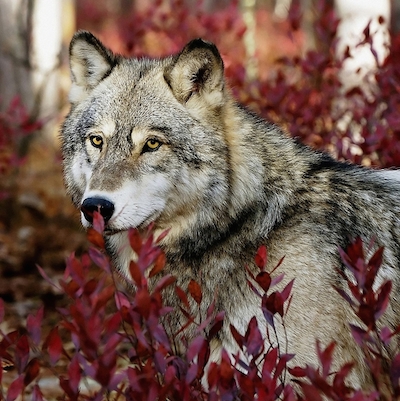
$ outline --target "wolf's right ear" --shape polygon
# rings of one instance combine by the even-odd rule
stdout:
[[[118,62],[118,57],[108,49],[91,33],[86,31],[78,31],[73,37],[71,41],[69,50],[72,85],[70,90],[69,99],[72,104],[77,103],[85,99],[92,90],[106,77],[107,77]]]
[[[164,77],[178,101],[190,107],[197,109],[203,105],[207,107],[216,107],[221,106],[224,98],[223,94],[224,84],[224,66],[223,61],[217,48],[214,44],[200,39],[195,39],[188,43],[183,49],[175,58],[169,67],[167,67],[164,73]]]

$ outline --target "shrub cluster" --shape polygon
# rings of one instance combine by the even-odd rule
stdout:
[[[220,363],[210,362],[210,342],[222,327],[224,314],[214,315],[214,305],[209,305],[208,318],[203,322],[195,322],[189,312],[189,299],[200,305],[202,298],[201,287],[193,280],[187,288],[174,287],[188,324],[196,324],[198,335],[189,345],[183,355],[176,351],[175,338],[163,323],[171,310],[163,304],[162,291],[168,286],[175,286],[173,276],[164,276],[155,288],[149,289],[147,277],[162,271],[165,258],[151,232],[143,238],[133,229],[128,236],[139,261],[131,264],[130,271],[136,291],[116,290],[118,281],[104,252],[103,223],[96,217],[94,227],[88,231],[88,239],[94,246],[79,258],[73,255],[67,261],[63,278],[57,283],[40,269],[42,276],[70,299],[69,306],[60,310],[60,323],[47,332],[42,327],[45,308],[28,317],[25,330],[0,332],[0,357],[4,370],[0,370],[0,399],[10,401],[28,396],[37,401],[54,397],[68,400],[101,399],[156,400],[323,400],[391,400],[400,397],[400,355],[389,355],[386,350],[392,342],[398,341],[399,328],[380,327],[377,323],[388,305],[391,283],[387,282],[376,288],[373,284],[381,263],[383,249],[378,250],[368,261],[360,239],[340,253],[348,272],[342,276],[348,285],[348,292],[338,291],[351,307],[361,323],[350,327],[354,340],[363,352],[375,386],[368,394],[353,388],[346,379],[352,371],[351,363],[332,372],[335,343],[323,348],[316,343],[319,366],[287,367],[292,357],[273,347],[266,349],[262,338],[269,334],[261,332],[256,319],[251,320],[245,333],[240,333],[232,326],[231,331],[242,352],[233,359],[224,351]],[[146,9],[124,14],[103,11],[98,2],[83,0],[78,3],[78,23],[84,28],[103,31],[105,43],[124,54],[160,56],[178,51],[191,38],[201,36],[217,43],[223,54],[228,79],[235,96],[242,102],[272,121],[285,125],[291,134],[316,147],[331,151],[341,158],[375,166],[400,166],[399,138],[400,121],[398,116],[400,73],[397,67],[400,39],[393,36],[390,55],[374,75],[378,90],[373,98],[366,98],[358,88],[344,94],[337,76],[342,62],[335,58],[334,47],[322,46],[301,56],[282,58],[272,65],[268,80],[255,82],[247,80],[243,62],[246,52],[243,40],[245,26],[236,3],[210,14],[196,4],[190,9],[180,0],[150,2]],[[276,323],[283,324],[291,296],[291,283],[280,292],[274,287],[281,278],[278,265],[274,272],[266,272],[266,249],[260,248],[255,258],[260,271],[255,276],[248,272],[248,282],[258,294],[268,330],[275,330]],[[0,115],[0,169],[5,169],[15,157],[15,144],[20,136],[37,128],[14,101],[8,113]],[[320,1],[315,26],[321,42],[333,43],[337,21],[327,2]],[[292,28],[299,29],[299,16],[294,8],[288,18]],[[55,378],[51,396],[47,394],[43,382],[50,376]],[[350,113],[352,123],[344,126],[339,123]],[[5,316],[4,303],[0,300],[0,324]],[[366,26],[364,42],[371,43],[370,32]]]
[[[27,318],[26,332],[13,331],[6,333],[1,332],[0,357],[2,362],[15,367],[14,380],[6,387],[0,386],[0,399],[13,401],[20,395],[30,394],[33,400],[49,399],[40,387],[44,377],[51,375],[56,376],[51,394],[67,400],[116,400],[120,399],[135,400],[299,400],[390,400],[400,396],[400,354],[389,356],[386,349],[392,341],[397,341],[400,329],[378,328],[377,322],[388,306],[391,282],[386,282],[374,289],[374,281],[382,261],[383,248],[379,249],[369,260],[365,259],[363,245],[359,239],[340,254],[348,270],[343,276],[348,285],[349,292],[338,291],[349,304],[360,321],[360,325],[350,325],[354,340],[362,350],[372,376],[375,388],[368,393],[352,388],[346,379],[353,368],[350,362],[336,371],[331,369],[335,342],[323,349],[316,343],[319,366],[287,367],[294,355],[286,354],[277,346],[266,347],[265,338],[270,330],[275,331],[276,323],[283,324],[290,303],[293,280],[280,292],[274,287],[283,279],[278,266],[270,272],[266,272],[267,253],[265,247],[260,247],[254,259],[260,271],[256,276],[248,270],[248,283],[259,296],[262,310],[267,323],[267,333],[262,332],[255,317],[249,322],[246,332],[241,334],[231,325],[230,330],[241,351],[232,357],[224,350],[219,362],[210,361],[210,343],[223,325],[224,313],[214,314],[214,303],[208,307],[208,317],[202,322],[195,322],[189,311],[189,296],[200,306],[203,294],[198,283],[192,280],[187,288],[174,287],[181,301],[181,310],[187,318],[186,325],[197,324],[197,337],[187,345],[187,351],[181,354],[176,351],[175,341],[182,332],[170,333],[167,322],[171,308],[163,305],[162,292],[166,287],[176,285],[174,276],[164,275],[151,290],[147,279],[162,271],[165,261],[164,255],[157,245],[161,238],[154,239],[150,228],[143,238],[134,228],[129,233],[130,246],[138,254],[138,260],[130,264],[130,274],[136,287],[135,291],[119,290],[110,282],[109,277],[115,278],[108,257],[104,254],[103,221],[99,214],[95,212],[93,228],[89,229],[88,236],[93,245],[80,259],[72,255],[67,261],[64,277],[56,283],[40,268],[42,276],[70,299],[69,306],[60,310],[60,323],[44,334],[42,327],[44,308]],[[4,306],[0,301],[0,323],[4,316]],[[0,371],[0,385],[6,375]],[[93,275],[92,264],[96,265],[98,270]]]
[[[0,200],[9,197],[12,184],[12,177],[16,168],[24,160],[21,156],[22,152],[22,142],[26,137],[40,129],[42,125],[41,121],[33,120],[29,115],[26,109],[18,96],[15,96],[8,105],[5,111],[0,112],[0,175],[1,179],[0,186]]]

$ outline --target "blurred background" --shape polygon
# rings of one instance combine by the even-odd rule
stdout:
[[[58,130],[68,109],[67,97],[69,88],[68,49],[70,39],[77,28],[90,30],[115,52],[134,57],[158,57],[177,52],[191,39],[199,37],[215,42],[223,55],[228,83],[237,99],[262,116],[283,126],[287,132],[314,147],[328,151],[337,157],[373,167],[391,167],[400,165],[400,76],[399,0],[324,0],[202,0],[0,0],[0,297],[9,304],[12,312],[9,318],[11,325],[42,301],[49,307],[57,301],[57,295],[37,272],[37,263],[52,277],[62,274],[66,258],[71,252],[82,253],[87,247],[86,235],[80,227],[79,214],[72,206],[63,186]]]

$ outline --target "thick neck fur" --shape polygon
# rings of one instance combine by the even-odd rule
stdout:
[[[251,245],[252,250],[268,237],[268,233],[280,220],[285,206],[289,203],[292,195],[289,189],[295,187],[293,181],[301,182],[302,172],[305,168],[306,163],[296,156],[298,144],[278,130],[276,126],[267,124],[232,101],[228,101],[221,113],[223,117],[224,139],[228,150],[226,162],[228,166],[225,176],[226,191],[218,197],[203,202],[203,207],[194,212],[184,230],[179,229],[179,235],[175,237],[172,229],[171,236],[167,236],[163,246],[168,258],[175,261],[189,261],[207,259],[207,251],[215,252],[216,248],[226,249],[229,241],[233,247],[227,247],[236,253],[246,254],[245,250]],[[235,234],[246,232],[247,242],[236,241]]]

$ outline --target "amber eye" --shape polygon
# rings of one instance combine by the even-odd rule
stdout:
[[[93,135],[89,137],[90,141],[90,142],[93,147],[101,149],[103,145],[103,138],[101,136],[97,135]]]
[[[143,152],[149,152],[157,150],[161,145],[162,143],[159,141],[155,139],[149,139],[145,144],[143,150]]]

